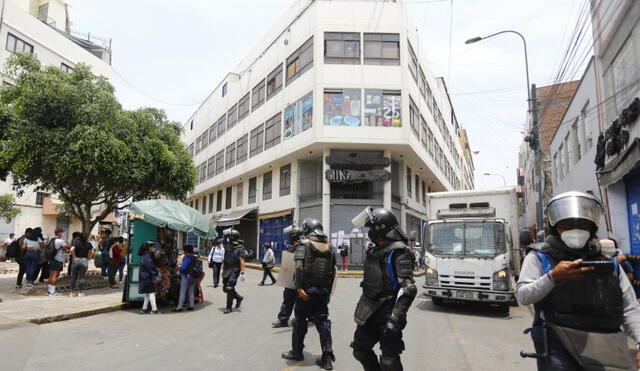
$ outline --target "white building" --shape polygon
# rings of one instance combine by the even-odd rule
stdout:
[[[95,74],[111,77],[111,56],[110,41],[105,41],[71,32],[71,23],[68,12],[68,6],[63,0],[0,0],[0,39],[4,45],[0,50],[0,64],[4,65],[5,61],[12,53],[17,51],[32,53],[45,65],[58,66],[64,70],[72,69],[78,62],[90,65]],[[16,197],[16,204],[21,210],[21,214],[9,224],[0,222],[0,237],[4,240],[9,233],[21,234],[26,228],[40,226],[45,234],[51,235],[57,225],[66,229],[81,230],[79,221],[58,215],[55,206],[58,202],[54,195],[27,189],[22,196],[17,197],[11,188],[10,182],[0,182],[0,194],[11,193]],[[2,73],[2,84],[11,84],[11,79]]]
[[[355,247],[364,245],[363,235],[352,231],[351,219],[367,205],[392,209],[407,232],[420,234],[426,208],[425,192],[473,188],[471,155],[465,133],[461,132],[442,79],[432,76],[417,34],[404,5],[396,1],[343,1],[301,0],[295,4],[237,67],[225,77],[184,126],[183,141],[189,146],[199,170],[198,185],[188,201],[190,205],[217,220],[220,227],[237,226],[250,248],[255,248],[258,243],[273,243],[278,252],[283,245],[282,227],[309,217],[319,218],[334,241],[346,239]],[[352,261],[360,259],[361,249],[352,248]]]

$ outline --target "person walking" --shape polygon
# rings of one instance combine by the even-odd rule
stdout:
[[[108,277],[108,271],[110,264],[110,249],[113,243],[111,236],[111,230],[103,230],[99,243],[102,260],[101,269],[101,277]]]
[[[33,283],[39,282],[42,283],[49,280],[50,276],[50,262],[48,257],[43,253],[41,253],[39,262],[38,266],[36,270],[35,277],[41,276]],[[39,242],[43,244],[43,246],[47,246],[49,240],[42,234],[42,230],[39,226],[33,229],[35,236]]]
[[[70,252],[72,257],[71,268],[70,297],[79,296],[85,296],[84,289],[84,280],[88,267],[88,261],[92,256],[94,250],[92,244],[89,243],[85,233],[79,233],[72,245]]]
[[[48,283],[48,296],[56,296],[60,295],[56,291],[56,286],[60,273],[63,269],[65,257],[65,251],[71,247],[66,244],[62,237],[64,230],[65,229],[59,228],[54,229],[54,236],[48,243],[48,245],[55,249],[55,256],[49,261],[50,271],[50,277]],[[47,251],[49,251],[48,247]]]
[[[183,311],[184,304],[188,295],[189,305],[188,310],[194,310],[194,287],[196,280],[190,276],[190,270],[195,258],[194,254],[194,247],[191,245],[187,245],[183,247],[184,252],[184,256],[179,270],[181,278],[180,283],[179,299],[177,307],[172,311],[179,312]]]
[[[296,299],[296,294],[294,277],[295,265],[294,256],[302,234],[302,230],[294,225],[292,225],[282,230],[289,235],[292,244],[287,244],[287,249],[282,252],[282,262],[278,279],[280,285],[284,287],[283,296],[283,300],[276,321],[271,324],[273,328],[288,327],[288,321],[293,311]]]
[[[209,266],[213,271],[213,282],[214,288],[218,288],[219,284],[222,264],[224,259],[224,249],[223,240],[220,238],[210,251],[208,256]]]
[[[120,244],[118,238],[110,240],[114,242],[109,249],[109,259],[108,274],[109,284],[111,289],[119,289],[118,285],[116,282],[115,277],[121,263],[121,249]]]
[[[234,229],[229,229],[222,231],[228,240],[225,250],[222,275],[223,279],[223,291],[227,294],[226,307],[223,313],[228,314],[232,312],[233,299],[236,300],[235,308],[240,308],[242,302],[244,297],[238,294],[235,288],[238,279],[245,281],[244,271],[245,267],[244,265],[247,254],[240,238],[240,233]]]
[[[349,247],[344,241],[341,245],[340,249],[341,263],[341,268],[343,271],[347,271],[348,269],[349,255]]]
[[[19,248],[15,259],[18,264],[19,268],[17,277],[16,282],[16,290],[22,289],[23,285],[23,279],[27,271],[26,268],[26,249],[22,248],[26,234],[29,229],[27,228],[22,236],[17,239],[17,241]]]
[[[33,286],[35,281],[37,277],[37,269],[42,251],[43,247],[42,243],[38,241],[33,229],[27,228],[22,244],[22,248],[25,252],[26,273],[27,279],[27,286],[29,287]]]
[[[158,273],[155,255],[152,249],[153,245],[152,243],[145,242],[140,247],[138,251],[138,255],[141,256],[138,281],[139,281],[138,292],[144,296],[144,302],[139,314],[145,314],[149,313],[154,315],[159,313],[156,302],[156,282],[158,279]],[[147,312],[150,304],[151,311]]]
[[[263,276],[262,281],[257,285],[264,286],[268,275],[272,282],[271,285],[275,284],[276,280],[271,271],[275,264],[275,256],[269,244],[264,244],[263,249],[264,247],[264,254],[262,262]]]
[[[122,282],[124,275],[124,269],[127,263],[127,256],[128,246],[125,242],[123,237],[118,237],[118,242],[120,249],[120,262],[118,266],[118,282]]]

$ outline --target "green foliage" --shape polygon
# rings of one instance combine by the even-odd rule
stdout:
[[[4,219],[8,224],[16,217],[21,213],[20,209],[15,207],[15,200],[12,194],[5,194],[0,196],[0,218]]]
[[[6,71],[16,82],[16,86],[4,87],[0,92],[0,176],[4,178],[10,175],[15,189],[19,191],[33,185],[56,192],[64,202],[68,212],[82,220],[85,232],[117,208],[121,202],[134,198],[138,200],[162,195],[179,200],[195,186],[196,171],[191,157],[180,140],[181,126],[177,123],[169,121],[163,111],[147,108],[130,111],[123,110],[115,97],[113,86],[103,77],[94,75],[86,65],[77,65],[70,74],[54,66],[43,67],[32,55],[16,54],[7,61]],[[94,217],[91,213],[91,207],[103,206],[103,211]]]

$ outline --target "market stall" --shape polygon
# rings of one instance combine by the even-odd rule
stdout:
[[[179,289],[178,258],[180,254],[179,247],[179,232],[191,233],[202,239],[210,241],[216,238],[217,234],[215,227],[210,220],[198,211],[178,201],[157,199],[133,202],[130,206],[129,221],[130,228],[129,233],[128,266],[123,298],[123,302],[133,302],[142,301],[143,297],[138,292],[138,274],[141,257],[137,255],[140,247],[145,242],[154,244],[155,248],[159,274],[157,287],[158,300],[166,302],[175,300]]]

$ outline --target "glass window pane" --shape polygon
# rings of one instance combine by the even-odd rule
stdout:
[[[324,97],[324,125],[341,126],[339,125],[354,126],[361,126],[361,109],[362,105],[360,89],[345,89],[340,92],[325,92]]]
[[[395,58],[399,58],[399,51],[398,44],[394,42],[386,42],[382,44],[382,57],[390,59]]]
[[[12,35],[8,35],[7,44],[7,50],[11,51],[15,51],[16,43],[16,38]]]
[[[364,57],[367,58],[379,58],[382,54],[382,47],[381,43],[377,42],[366,42],[365,44],[364,53]]]

